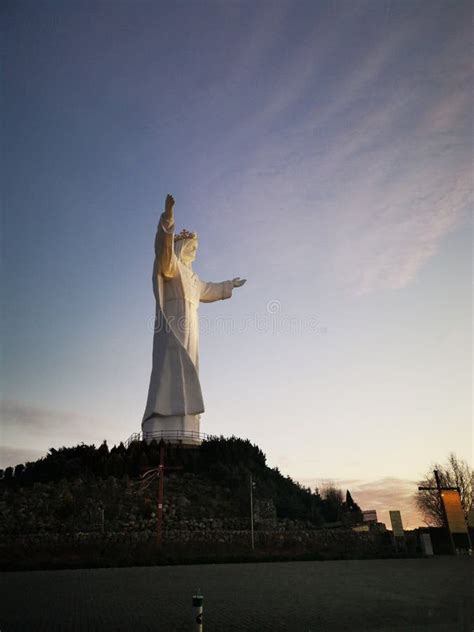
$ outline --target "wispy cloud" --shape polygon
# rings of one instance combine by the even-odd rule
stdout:
[[[60,447],[66,445],[72,445],[82,442],[99,443],[105,438],[104,433],[111,434],[111,429],[103,420],[99,420],[91,416],[80,415],[71,411],[62,411],[28,404],[23,402],[5,400],[0,403],[0,415],[1,423],[0,428],[1,442],[4,447],[1,457],[4,462],[8,457],[17,459],[23,454],[26,459],[44,454],[50,447]],[[11,462],[6,465],[16,464]]]
[[[392,29],[383,30],[364,48],[329,75],[328,68],[341,31],[333,29],[330,37],[305,39],[294,46],[280,69],[284,82],[274,79],[274,86],[259,97],[257,109],[224,137],[226,147],[240,147],[253,139],[253,148],[246,151],[245,162],[225,161],[213,181],[217,189],[216,215],[221,215],[223,208],[235,214],[228,201],[249,212],[255,228],[265,233],[265,239],[292,248],[287,239],[288,218],[310,235],[325,235],[326,272],[350,293],[359,294],[405,287],[436,252],[445,236],[463,221],[472,198],[470,126],[471,101],[468,82],[469,51],[467,31],[461,26],[435,48],[427,41],[424,55],[412,55],[420,38],[420,23],[407,19]],[[258,224],[259,216],[271,208],[274,222]],[[308,109],[298,107],[302,102],[314,104]]]

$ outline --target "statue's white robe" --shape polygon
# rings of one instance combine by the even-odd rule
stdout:
[[[156,306],[152,369],[146,407],[142,423],[155,416],[169,417],[197,415],[205,411],[198,374],[199,360],[199,331],[198,312],[199,302],[211,302],[231,298],[233,286],[232,280],[219,283],[209,283],[201,281],[190,266],[184,264],[176,254],[174,246],[174,223],[167,221],[163,213],[160,219],[155,240],[155,258],[153,272],[153,284]],[[177,251],[183,242],[177,242]]]

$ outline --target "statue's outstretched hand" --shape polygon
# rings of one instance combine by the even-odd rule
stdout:
[[[173,211],[175,203],[175,201],[172,195],[168,194],[165,201],[165,215],[167,219],[173,219]]]
[[[246,282],[246,279],[240,279],[240,277],[237,277],[232,280],[233,286],[234,288],[243,286]]]

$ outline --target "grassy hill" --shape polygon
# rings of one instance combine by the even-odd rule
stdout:
[[[157,480],[146,486],[139,477],[146,469],[159,464],[159,445],[154,442],[134,442],[127,448],[122,444],[109,449],[106,442],[99,447],[82,444],[71,448],[51,449],[45,458],[0,471],[0,502],[4,519],[2,533],[31,533],[45,531],[86,531],[97,527],[120,531],[131,522],[138,528],[150,527],[155,517]],[[166,451],[166,465],[175,467],[165,475],[165,519],[170,527],[181,528],[183,521],[214,520],[224,528],[248,528],[249,514],[249,474],[253,479],[257,521],[299,521],[312,528],[337,520],[353,521],[358,514],[356,505],[346,506],[340,494],[328,494],[323,499],[318,492],[302,486],[275,468],[268,467],[262,450],[245,439],[220,437],[204,441],[200,447],[190,448],[168,445]]]

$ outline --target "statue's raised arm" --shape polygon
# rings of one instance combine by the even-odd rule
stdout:
[[[162,275],[165,280],[173,279],[177,273],[177,259],[174,250],[174,209],[175,201],[172,195],[168,194],[165,201],[165,209],[160,218],[155,241],[155,254],[158,266],[158,273]]]
[[[167,222],[174,223],[174,209],[175,201],[172,195],[168,194],[165,201],[165,205],[164,218],[165,218]]]

